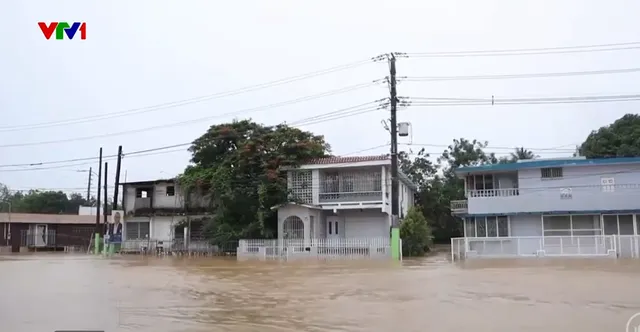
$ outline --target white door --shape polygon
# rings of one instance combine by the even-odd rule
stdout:
[[[340,222],[338,217],[334,216],[329,216],[331,217],[327,217],[327,224],[326,222],[327,230],[327,239],[336,239],[341,237],[340,226]]]

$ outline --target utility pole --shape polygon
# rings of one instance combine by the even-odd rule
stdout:
[[[391,223],[391,233],[392,259],[400,260],[400,252],[399,219],[399,201],[398,164],[397,115],[397,101],[398,103],[396,84],[396,58],[394,53],[388,53],[387,58],[389,65],[390,109],[391,155],[391,212],[392,216]]]
[[[86,199],[88,203],[90,199],[91,190],[92,174],[92,167],[90,167],[88,177],[88,182],[87,195]]]
[[[104,225],[103,230],[106,230],[108,226],[108,211],[107,213],[108,205],[108,201],[107,197],[108,193],[107,194],[108,188],[108,162],[105,162],[104,165],[104,198],[105,196],[103,209]],[[103,233],[106,234],[106,232]]]
[[[100,218],[101,196],[101,190],[100,192],[101,185],[102,163],[102,148],[100,148],[99,153],[99,160],[98,183],[97,197],[96,208],[96,222],[94,240],[94,252],[97,256],[100,252],[101,235],[100,224]]]
[[[115,182],[114,193],[113,206],[113,210],[117,210],[118,208],[119,183],[120,177],[121,166],[122,154],[122,147],[121,144],[118,148],[117,162],[116,167]],[[124,197],[124,192],[123,195]]]

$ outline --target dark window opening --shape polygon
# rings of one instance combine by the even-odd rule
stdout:
[[[175,186],[167,186],[166,191],[166,195],[169,196],[175,196]]]

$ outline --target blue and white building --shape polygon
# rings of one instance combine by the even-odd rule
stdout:
[[[639,243],[640,225],[640,158],[587,159],[583,157],[574,158],[523,160],[515,163],[461,167],[455,170],[456,175],[465,182],[465,200],[451,202],[452,213],[462,219],[464,224],[464,237],[452,239],[452,258],[459,259],[474,257],[562,256],[581,256],[640,257]]]

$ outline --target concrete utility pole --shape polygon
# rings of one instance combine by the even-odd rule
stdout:
[[[397,104],[398,102],[396,84],[396,54],[390,53],[386,55],[389,66],[390,107],[391,161],[391,212],[392,216],[391,225],[391,235],[392,259],[400,260],[400,249],[399,214],[399,200],[398,155],[397,116]]]

